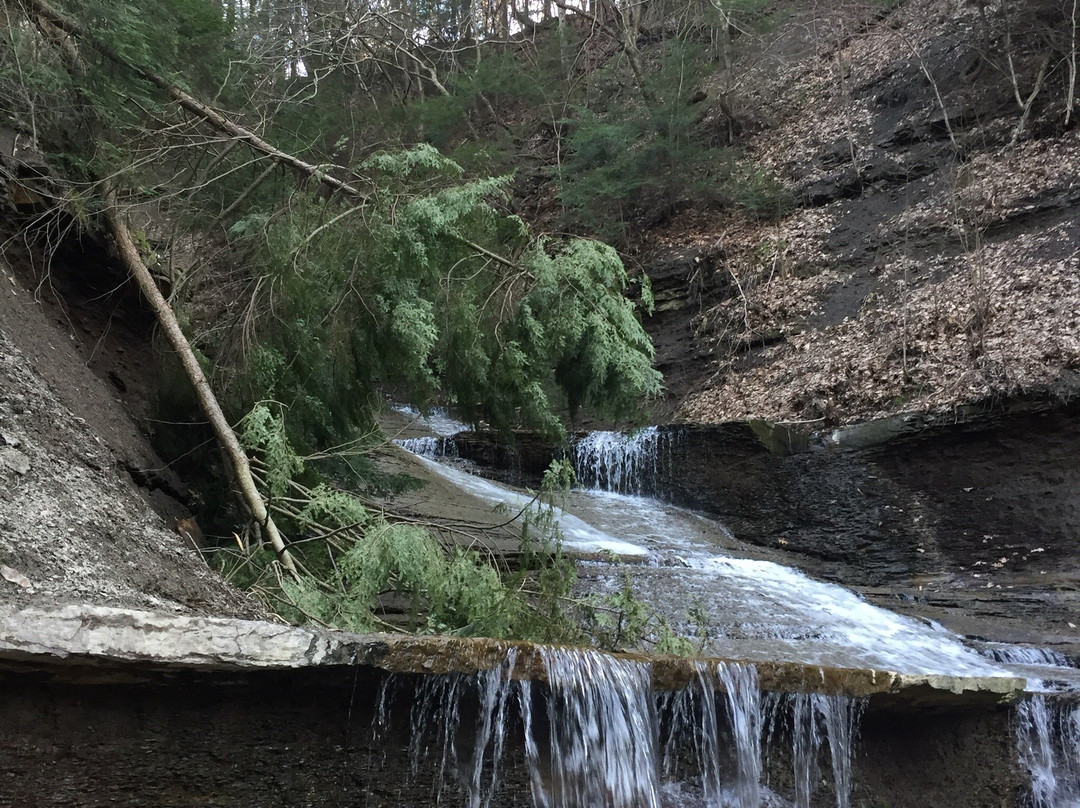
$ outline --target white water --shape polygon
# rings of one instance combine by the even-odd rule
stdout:
[[[632,433],[602,431],[592,432],[577,441],[573,448],[573,456],[575,471],[581,484],[589,488],[624,494],[662,496],[670,475],[672,449],[681,438],[678,432],[648,427]]]
[[[616,538],[569,513],[556,508],[556,514],[565,545],[585,553],[611,553],[622,557],[641,558],[649,556],[649,550],[642,546]],[[453,483],[456,487],[493,506],[503,505],[515,512],[530,506],[535,501],[532,495],[497,484],[453,467],[419,456],[421,461],[431,470]]]
[[[581,806],[591,808],[660,808],[660,781],[657,761],[658,732],[651,682],[651,669],[646,663],[615,658],[599,652],[546,648],[542,652],[550,689],[547,712],[550,742],[547,766],[536,755],[530,762],[530,778],[537,808]]]
[[[987,643],[982,649],[983,654],[996,662],[1017,665],[1058,667],[1063,668],[1076,668],[1075,664],[1067,656],[1060,652],[1049,648],[1026,647]]]
[[[426,436],[410,438],[395,439],[394,443],[409,452],[430,460],[447,457],[457,457],[457,448],[451,438]]]
[[[525,775],[535,808],[802,808],[824,780],[834,793],[837,808],[849,807],[850,769],[859,702],[839,696],[773,695],[764,705],[753,665],[697,665],[697,677],[687,688],[673,693],[655,693],[649,664],[591,651],[545,648],[540,650],[548,679],[547,686],[512,679],[516,656],[512,651],[498,668],[472,676],[387,677],[380,691],[373,728],[376,749],[394,748],[389,738],[396,709],[408,711],[407,748],[414,782],[396,784],[414,795],[420,782],[431,791],[427,804],[483,808],[519,801],[513,791]],[[795,780],[804,784],[786,798],[763,783],[763,759],[776,750],[795,762]],[[819,758],[828,748],[833,778],[822,778]]]
[[[566,509],[589,515],[585,519],[570,512],[558,513],[564,546],[582,553],[606,552],[650,563],[628,565],[597,561],[583,567],[582,576],[600,591],[617,591],[629,577],[638,597],[658,608],[675,624],[685,621],[687,606],[695,605],[708,619],[702,628],[710,633],[710,651],[721,656],[751,660],[764,659],[841,667],[870,668],[904,673],[979,676],[1011,676],[1008,670],[966,647],[958,638],[943,629],[873,606],[840,586],[817,581],[796,570],[768,561],[736,557],[717,548],[730,535],[710,521],[684,510],[639,497],[589,491],[575,493]],[[421,461],[463,490],[491,504],[506,503],[513,511],[528,505],[531,496],[431,460]]]
[[[790,739],[794,786],[794,808],[808,808],[823,779],[821,760],[828,751],[836,808],[850,808],[852,773],[851,751],[855,742],[859,721],[864,704],[861,700],[818,694],[773,695],[768,696],[769,703],[765,709],[767,746],[774,747],[776,737]]]
[[[398,413],[411,419],[417,427],[424,428],[440,437],[450,437],[468,429],[467,425],[452,418],[444,408],[434,408],[426,415],[422,414],[416,408],[409,405],[394,404],[390,407]]]
[[[1021,702],[1017,710],[1017,745],[1020,762],[1031,775],[1031,808],[1080,808],[1080,705],[1048,701],[1043,695],[1034,695]]]
[[[765,788],[762,782],[762,705],[755,666],[751,665],[696,663],[696,681],[689,687],[663,698],[664,735],[666,739],[661,769],[669,780],[680,784],[680,796],[684,801],[692,791],[706,805],[723,805],[735,808],[758,808],[762,803]],[[767,795],[770,804],[777,802],[777,795]]]
[[[979,655],[937,624],[925,623],[872,606],[842,587],[816,581],[794,569],[768,561],[735,555],[731,534],[705,517],[634,494],[662,492],[670,447],[654,429],[628,437],[601,432],[580,442],[575,455],[580,479],[615,490],[577,492],[559,517],[565,546],[584,553],[606,552],[639,561],[630,565],[613,560],[584,564],[582,574],[594,592],[617,591],[629,579],[637,596],[658,607],[675,627],[708,632],[707,651],[730,658],[778,660],[843,667],[862,667],[907,673],[977,676],[1026,676],[1031,691],[1076,690],[1080,685],[1073,662],[1054,650],[986,644]],[[657,737],[647,714],[625,714],[642,692],[628,672],[609,672],[607,701],[566,701],[561,709],[549,706],[549,718],[566,731],[552,733],[547,774],[542,774],[542,756],[530,734],[530,696],[521,697],[534,801],[538,808],[693,805],[753,808],[762,804],[807,808],[821,780],[821,760],[827,748],[837,808],[848,808],[851,781],[850,756],[858,715],[857,702],[811,694],[771,699],[766,736],[790,738],[795,790],[788,803],[760,783],[762,717],[756,688],[726,679],[728,734],[736,761],[725,765],[715,698],[707,678],[723,674],[699,672],[698,687],[678,693],[669,705],[667,741],[661,761],[651,747]],[[1031,774],[1031,808],[1080,808],[1080,707],[1060,704],[1035,695],[1022,702],[1017,711],[1017,746],[1020,762]],[[529,496],[426,459],[431,469],[482,500],[519,509],[531,502]],[[681,771],[673,745],[689,736],[695,772]],[[582,670],[578,656],[562,672],[555,661],[556,678],[569,683]],[[585,679],[556,688],[556,693],[592,693]],[[447,453],[444,444],[415,446],[424,454],[437,457]],[[603,765],[589,751],[588,738],[601,743]],[[691,603],[702,617],[679,623]],[[616,760],[634,760],[633,772],[614,764]],[[635,720],[639,723],[632,742],[624,735]],[[612,735],[601,728],[614,719],[619,729]],[[745,676],[745,665],[732,675]]]

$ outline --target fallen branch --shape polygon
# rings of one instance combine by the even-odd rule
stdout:
[[[213,429],[219,444],[232,467],[243,498],[254,518],[265,530],[283,568],[297,578],[297,568],[258,490],[250,470],[248,459],[221,408],[174,313],[155,283],[140,255],[128,227],[121,217],[115,187],[104,187],[103,194],[107,221],[124,265],[155,313],[158,322],[178,357],[195,391],[202,410]]]

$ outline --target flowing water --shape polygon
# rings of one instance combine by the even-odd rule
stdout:
[[[589,433],[574,444],[573,453],[575,470],[580,483],[588,488],[641,496],[647,495],[662,498],[668,490],[671,479],[672,453],[682,439],[682,434],[677,431],[648,427],[633,433],[600,431]]]
[[[794,569],[766,560],[733,555],[734,540],[722,526],[697,514],[644,497],[594,490],[575,491],[558,516],[564,546],[582,553],[611,553],[621,560],[598,560],[581,564],[581,582],[596,594],[616,593],[629,581],[636,596],[663,613],[668,622],[690,636],[704,637],[704,650],[725,658],[773,660],[838,667],[871,668],[905,673],[1009,677],[1009,671],[964,645],[957,637],[937,627],[875,607],[842,587],[814,580]],[[532,497],[468,473],[456,467],[425,459],[429,468],[454,483],[460,489],[494,505],[502,502],[514,510],[527,506]],[[652,458],[634,460],[629,450],[622,455],[627,465],[614,479],[635,487],[654,465]],[[662,452],[660,441],[642,441],[631,445]],[[614,469],[619,454],[613,452],[602,466]],[[590,458],[596,454],[591,450],[580,457]],[[618,445],[606,439],[598,445]]]
[[[859,701],[813,694],[764,697],[758,690],[752,661],[758,659],[925,674],[1028,677],[1031,691],[1078,690],[1073,662],[1053,650],[988,644],[979,653],[942,627],[872,606],[850,591],[748,552],[716,521],[649,497],[663,496],[672,476],[671,449],[681,437],[672,430],[647,429],[634,434],[594,433],[579,442],[573,454],[578,478],[589,487],[572,493],[558,516],[564,545],[581,553],[611,556],[580,563],[579,579],[593,593],[617,592],[629,582],[636,596],[661,611],[670,624],[700,639],[706,652],[748,663],[699,669],[696,683],[680,692],[650,697],[646,667],[587,652],[549,651],[544,654],[550,680],[542,709],[535,704],[537,686],[515,683],[533,804],[539,808],[582,806],[792,806],[808,808],[827,771],[838,808],[848,808],[851,785],[851,751],[858,730]],[[1019,704],[1016,727],[1019,759],[1031,774],[1032,808],[1080,808],[1080,709],[1033,695]],[[532,497],[431,459],[452,456],[452,441],[415,446],[430,468],[476,498],[517,509],[527,506]],[[790,783],[782,796],[762,781],[763,759],[779,750],[790,763]],[[540,712],[547,727],[546,743],[536,737]],[[472,760],[489,766],[490,760],[474,751]],[[433,714],[445,717],[453,712],[443,706]],[[503,695],[491,703],[507,704]]]
[[[413,778],[430,785],[429,804],[463,805],[472,808],[517,805],[551,808],[807,808],[812,791],[822,786],[822,758],[827,749],[832,777],[825,782],[838,808],[850,806],[851,760],[859,701],[837,696],[775,695],[763,700],[752,664],[699,665],[692,685],[670,694],[654,691],[650,664],[586,650],[545,648],[540,650],[548,682],[514,681],[514,652],[497,669],[472,676],[458,674],[422,677],[389,676],[381,687],[374,725],[374,748],[394,748],[390,737],[396,711],[407,715],[406,748]],[[763,778],[763,759],[773,756],[795,762],[783,785],[772,788]],[[416,794],[415,783],[400,783],[401,790]]]
[[[1016,731],[1019,760],[1031,775],[1031,808],[1080,808],[1080,704],[1052,701],[1042,695],[1034,695],[1021,702],[1017,710]]]

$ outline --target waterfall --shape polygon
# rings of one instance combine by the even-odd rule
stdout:
[[[429,436],[412,438],[394,439],[394,443],[407,451],[427,459],[452,458],[457,457],[457,446],[452,437],[440,437]]]
[[[573,449],[574,466],[579,482],[587,488],[597,489],[623,494],[662,496],[670,483],[672,452],[681,438],[680,432],[649,427],[632,433],[601,431],[593,432],[578,440]]]
[[[425,416],[413,406],[401,404],[392,404],[391,409],[411,420],[414,424],[439,436],[449,437],[468,429],[467,425],[454,419],[445,408],[434,408]]]
[[[657,760],[657,720],[652,698],[650,666],[642,662],[623,660],[599,652],[549,648],[542,651],[550,689],[547,708],[551,754],[546,768],[535,757],[529,770],[538,808],[660,808]]]
[[[547,685],[513,678],[516,656],[512,651],[498,668],[475,675],[388,676],[380,690],[374,722],[375,748],[394,750],[392,734],[394,706],[405,706],[403,753],[409,758],[414,783],[393,785],[432,804],[482,808],[520,803],[523,794],[530,794],[533,808],[660,808],[699,805],[703,808],[759,808],[764,805],[792,804],[804,808],[819,781],[818,757],[826,748],[830,755],[838,808],[848,808],[851,780],[850,757],[859,710],[858,701],[836,696],[780,695],[762,699],[755,666],[731,663],[695,663],[693,681],[680,691],[658,693],[653,689],[651,664],[587,650],[540,648]],[[766,742],[791,743],[781,757],[795,761],[796,785],[790,801],[770,791],[763,782]]]
[[[1073,661],[1063,653],[1054,649],[1033,647],[1001,645],[988,645],[981,650],[987,658],[999,663],[1035,666],[1044,666],[1070,668],[1076,667]]]
[[[427,436],[394,439],[393,443],[410,452],[426,459],[455,458],[459,455],[454,436],[466,430],[468,426],[451,418],[445,409],[435,408],[425,416],[409,405],[394,404],[391,408],[412,421],[411,426],[426,430],[434,434]]]
[[[696,678],[689,687],[660,697],[661,730],[664,741],[661,769],[665,780],[676,784],[684,802],[688,792],[693,792],[704,806],[724,806],[728,808],[757,808],[761,803],[762,750],[761,745],[761,702],[755,666],[727,663],[695,663]],[[720,721],[722,710],[727,723]]]
[[[1017,747],[1020,763],[1030,774],[1032,808],[1075,808],[1080,805],[1080,705],[1050,700],[1040,694],[1024,699],[1018,706],[1016,720]]]
[[[775,694],[769,697],[766,739],[771,746],[778,747],[780,739],[788,737],[795,808],[809,808],[814,794],[821,780],[821,756],[828,749],[836,808],[849,808],[852,783],[852,756],[864,700],[835,695],[801,694]]]
[[[604,562],[588,567],[588,585],[592,594],[613,594],[632,580],[635,596],[660,612],[678,630],[694,636],[695,627],[688,618],[687,605],[697,604],[710,634],[711,652],[728,658],[765,659],[835,667],[868,668],[904,673],[985,676],[1006,676],[1010,673],[962,643],[959,638],[941,628],[873,606],[852,592],[834,584],[817,581],[796,570],[766,560],[742,558],[722,553],[716,543],[722,528],[696,514],[636,496],[584,491],[573,494],[567,505],[588,518],[556,510],[565,548],[584,553],[609,552],[619,557],[650,560],[647,565]],[[503,503],[515,510],[528,506],[533,497],[434,461],[421,459],[428,468],[468,494],[491,504]]]
[[[761,752],[761,730],[762,718],[756,669],[752,666],[721,663],[716,668],[716,677],[722,683],[725,694],[725,705],[733,740],[736,760],[734,784],[734,805],[738,808],[756,808],[760,803],[760,784],[762,767]]]

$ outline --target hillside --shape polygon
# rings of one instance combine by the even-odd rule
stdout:
[[[1080,231],[1075,210],[1080,201],[1080,142],[1073,114],[1065,128],[1068,67],[1046,49],[1066,25],[1056,4],[977,4],[917,0],[883,10],[841,3],[794,20],[745,67],[746,104],[768,117],[746,140],[746,158],[776,176],[793,195],[795,209],[773,222],[695,206],[641,237],[634,258],[652,276],[660,309],[650,326],[679,418],[713,423],[750,418],[837,424],[902,412],[949,409],[959,404],[1022,397],[1066,401],[1080,390]]]
[[[265,615],[264,609],[225,583],[205,562],[201,537],[178,529],[193,505],[192,494],[150,446],[144,434],[147,402],[135,393],[154,376],[144,316],[119,287],[96,286],[83,275],[95,253],[66,252],[57,256],[48,275],[35,275],[33,268],[41,257],[25,249],[8,232],[0,265],[0,576],[0,601],[10,606],[94,603],[189,614],[253,617]]]

